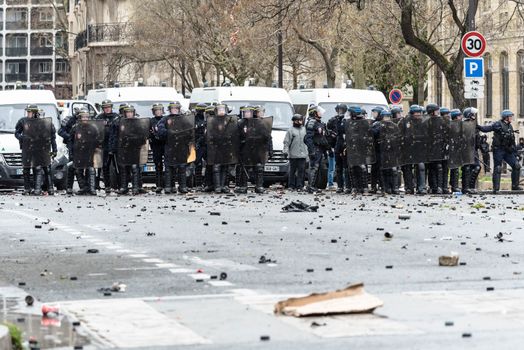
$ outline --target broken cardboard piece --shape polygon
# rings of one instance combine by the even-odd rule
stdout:
[[[383,306],[383,302],[376,297],[365,292],[363,283],[351,285],[344,289],[320,294],[314,293],[308,296],[297,298],[292,298],[276,303],[274,310],[275,314],[279,314],[298,317],[335,315],[344,314],[350,314],[371,313],[377,308]]]
[[[457,255],[452,255],[448,256],[440,256],[439,259],[439,266],[457,266],[459,261],[459,256]]]

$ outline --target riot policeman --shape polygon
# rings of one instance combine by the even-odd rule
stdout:
[[[491,172],[491,166],[490,168],[491,163],[490,158],[490,144],[489,146],[487,135],[481,135],[480,138],[480,151],[482,155],[482,160],[484,167],[484,172],[487,173]]]
[[[187,176],[188,160],[191,149],[194,143],[194,128],[195,122],[192,114],[182,115],[181,110],[181,105],[178,101],[168,104],[169,115],[162,118],[158,125],[158,137],[165,143],[164,152],[164,159],[166,167],[165,178],[165,188],[164,190],[166,194],[176,193],[175,182],[175,176],[178,172],[178,193],[183,194],[188,194],[187,183]]]
[[[439,106],[433,103],[426,106],[426,110],[428,117],[426,121],[428,125],[428,176],[430,188],[433,194],[444,194],[449,192],[447,184],[448,171],[448,167],[449,127],[450,129],[449,119],[441,116]]]
[[[380,121],[377,121],[373,124],[372,129],[376,141],[377,157],[375,164],[381,173],[379,173],[383,191],[389,194],[399,194],[397,177],[398,175],[397,168],[399,167],[400,159],[399,150],[400,132],[398,127],[395,123],[391,121],[392,113],[386,110],[382,110],[380,114]]]
[[[462,192],[468,194],[472,194],[476,193],[476,183],[481,170],[479,154],[481,140],[480,139],[480,134],[477,128],[477,118],[478,110],[472,107],[468,107],[463,112],[464,122],[463,120],[464,130],[467,130],[465,126],[469,124],[469,128],[470,132],[465,134],[467,138],[465,141],[465,145],[471,144],[473,147],[466,147],[465,152],[470,153],[474,153],[469,157],[464,157],[468,160],[462,169],[463,177]]]
[[[112,167],[118,173],[118,165],[116,161],[115,155],[110,153],[109,139],[113,123],[119,118],[118,114],[113,112],[113,103],[109,100],[105,100],[101,102],[102,113],[95,117],[95,120],[100,120],[104,121],[105,127],[105,138],[103,146],[103,157],[102,174],[104,182],[105,191],[108,195],[112,190],[118,190],[118,186],[119,178],[112,186],[111,181],[111,171]],[[98,170],[97,181],[97,188],[100,178],[100,170]],[[122,109],[122,104],[120,108]]]
[[[505,161],[512,169],[511,176],[512,186],[512,190],[517,191],[523,189],[519,186],[520,178],[520,172],[521,166],[517,159],[517,152],[516,147],[515,132],[511,123],[514,116],[513,112],[509,110],[504,110],[501,114],[501,120],[485,126],[477,126],[478,129],[483,132],[494,132],[492,145],[494,162],[494,167],[492,179],[493,183],[493,192],[496,193],[500,191],[500,185],[502,169],[502,161]]]
[[[206,136],[205,138],[206,122],[205,111],[208,106],[204,103],[198,103],[195,108],[195,140],[196,156],[194,174],[194,186],[200,189],[203,184],[202,174],[203,176],[203,168],[206,152]]]
[[[110,152],[117,155],[120,173],[121,186],[118,192],[120,194],[127,194],[129,180],[131,180],[132,186],[132,194],[136,195],[141,193],[141,173],[140,169],[141,163],[146,163],[148,159],[142,159],[142,155],[147,144],[147,139],[149,135],[150,123],[148,118],[139,119],[136,116],[135,108],[128,104],[122,107],[124,117],[120,118],[112,124],[110,140]]]
[[[34,177],[34,185],[32,192],[35,195],[41,195],[45,177],[48,184],[48,194],[53,196],[54,192],[53,181],[51,171],[51,160],[57,155],[56,135],[56,131],[51,118],[42,118],[38,106],[34,105],[28,105],[25,110],[27,115],[21,118],[17,123],[15,127],[15,136],[19,141],[22,152],[22,156],[24,187],[24,195],[31,194],[31,169]]]
[[[343,193],[347,189],[351,189],[348,182],[347,165],[347,160],[343,153],[343,142],[344,130],[340,134],[340,130],[344,123],[344,119],[348,109],[346,104],[338,103],[335,108],[337,115],[331,118],[327,123],[328,141],[331,148],[334,152],[336,180],[337,184],[337,193]]]
[[[372,130],[374,130],[374,145],[376,161],[375,163],[371,165],[371,188],[370,193],[377,193],[381,189],[383,189],[383,182],[382,184],[383,177],[381,176],[380,161],[380,148],[378,144],[378,138],[377,138],[379,127],[380,129],[380,123],[383,119],[382,113],[384,110],[384,108],[377,106],[372,109],[373,122],[372,126]]]
[[[459,180],[460,166],[450,166],[450,171],[449,182],[451,187],[451,191],[454,193],[461,191],[459,187]],[[451,123],[456,123],[457,126],[460,126],[463,116],[462,112],[458,109],[454,109],[450,111],[450,115]],[[459,152],[463,151],[459,147],[462,142],[463,144],[463,139],[460,140],[450,141],[450,161],[455,156],[453,152]],[[462,176],[462,180],[463,186],[465,183],[465,175],[463,171]],[[455,150],[454,143],[458,144]]]
[[[74,114],[69,117],[63,121],[61,126],[58,131],[58,135],[63,138],[62,139],[68,150],[69,158],[68,156],[69,163],[68,161],[66,180],[66,193],[69,195],[73,194],[73,188],[75,176],[74,159],[73,148],[74,138],[72,132],[73,127],[77,121],[77,116],[80,111],[81,110],[75,109]]]
[[[400,107],[394,106],[391,110],[392,117],[391,118],[392,121],[397,124],[403,119],[402,110]]]
[[[417,194],[426,194],[426,169],[425,164],[427,160],[427,125],[424,121],[423,114],[423,107],[416,105],[412,105],[409,110],[408,116],[404,118],[400,121],[399,126],[401,137],[402,160],[401,162],[406,194],[415,194],[415,185],[414,176],[415,174]]]
[[[158,124],[163,117],[164,113],[164,107],[161,103],[157,103],[152,105],[152,110],[153,116],[150,120],[150,124],[149,141],[150,145],[153,155],[153,161],[155,165],[155,175],[156,193],[161,193],[163,189],[163,185],[164,181],[163,177],[164,163],[163,159],[164,153],[165,141],[160,138],[158,130]]]
[[[441,117],[447,118],[451,118],[450,117],[451,112],[450,109],[449,109],[445,107],[441,107],[440,109],[440,113]]]
[[[319,106],[313,105],[309,107],[308,112],[309,118],[306,123],[306,135],[304,138],[304,142],[308,148],[309,160],[308,189],[308,193],[314,193],[319,191],[316,185],[318,176],[325,154],[329,149],[329,145],[326,136],[326,125],[321,120],[325,110]]]
[[[210,104],[212,105],[208,105],[204,111],[204,114],[206,122],[204,134],[205,148],[204,156],[205,158],[205,174],[203,190],[204,192],[209,193],[214,191],[213,176],[213,166],[208,162],[207,155],[207,119],[215,115],[215,104]]]

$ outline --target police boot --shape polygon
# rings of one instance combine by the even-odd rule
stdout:
[[[139,165],[136,165],[138,173],[138,188],[139,194],[144,194],[148,192],[143,188],[142,170],[142,166],[141,168]]]
[[[427,194],[426,187],[426,167],[425,163],[420,163],[416,165],[417,183],[417,194],[419,194],[423,195]]]
[[[242,165],[238,165],[237,168],[237,175],[236,173],[237,182],[236,184],[237,186],[235,190],[235,193],[242,194],[246,194],[247,192],[248,181],[247,168]]]
[[[313,166],[309,168],[308,185],[308,192],[310,193],[314,193],[318,191],[318,190],[316,187],[317,176],[319,169],[319,167],[317,166]]]
[[[360,176],[361,174],[360,184],[360,188],[359,192],[362,194],[364,194],[368,189],[368,173],[367,168],[366,166],[362,166]]]
[[[524,190],[519,186],[520,182],[520,172],[521,168],[520,164],[517,163],[512,169],[511,177],[512,185],[512,191],[520,191]]]
[[[345,179],[344,178],[344,169],[342,168],[342,164],[336,164],[336,176],[337,188],[336,193],[340,193],[339,194],[344,192]]]
[[[226,165],[222,165],[220,168],[220,182],[221,192],[224,193],[230,193],[230,192],[228,184],[229,183],[228,178],[228,166]]]
[[[400,193],[399,190],[399,171],[398,173],[397,169],[392,169],[391,178],[391,186],[392,194],[397,195]]]
[[[442,176],[441,181],[439,186],[442,188],[442,192],[443,194],[447,194],[451,193],[449,191],[448,182],[449,178],[448,174],[449,170],[447,163],[447,161],[444,161],[442,165]]]
[[[182,194],[186,194],[188,193],[187,184],[187,169],[186,165],[183,165],[179,167],[179,183],[178,192]]]
[[[66,186],[66,194],[71,195],[73,194],[73,190],[75,174],[75,170],[72,164],[70,165],[69,165],[67,169]]]
[[[373,194],[377,193],[379,189],[378,189],[380,182],[379,178],[383,175],[381,175],[381,170],[379,169],[377,164],[373,164],[371,168],[371,187],[369,192]]]
[[[119,191],[117,193],[123,195],[128,194],[128,169],[126,166],[122,166],[121,168],[120,166],[120,182],[121,182]]]
[[[255,188],[255,192],[258,194],[263,194],[265,191],[263,186],[264,182],[264,166],[262,165],[257,165],[256,168],[255,179],[256,179],[255,183],[256,187]]]
[[[23,168],[23,176],[24,188],[23,195],[30,195],[31,193],[31,177],[30,168]]]
[[[458,168],[456,169],[451,169],[450,172],[450,180],[451,190],[453,193],[460,192],[459,185],[459,170]]]
[[[444,179],[444,176],[442,164],[439,163],[436,168],[436,180],[437,190],[437,194],[443,194],[444,192],[444,188],[447,188],[447,184],[445,184],[443,183]]]
[[[470,182],[469,181],[470,186],[469,188],[471,193],[477,193],[477,180],[480,173],[481,169],[480,165],[476,165],[471,171]]]
[[[493,172],[492,178],[493,188],[493,193],[495,194],[499,192],[500,191],[500,187],[501,177],[502,167],[500,166],[496,166]]]
[[[137,164],[131,166],[131,177],[132,189],[132,193],[133,195],[137,195],[141,193],[141,188],[140,174],[139,169]]]
[[[111,186],[111,173],[110,169],[111,165],[106,165],[108,166],[104,166],[101,172],[103,177],[104,187],[105,193],[110,195],[112,187]],[[100,170],[99,172],[99,176],[97,176],[98,180],[99,183],[100,179]],[[97,189],[99,186],[99,184],[97,184]]]
[[[221,180],[221,166],[219,165],[213,165],[213,177],[214,191],[217,195],[218,194],[222,193]]]
[[[75,173],[76,175],[79,188],[77,195],[83,195],[87,193],[87,182],[86,178],[84,174],[84,170],[82,169],[75,169]]]
[[[48,185],[47,190],[48,195],[54,195],[55,191],[54,190],[54,186],[52,173],[51,166],[49,166],[45,168],[44,173],[46,177],[47,185]]]
[[[404,185],[406,195],[407,194],[414,194],[413,167],[412,165],[406,165],[402,167],[402,172],[404,180]]]
[[[344,170],[344,174],[343,172],[344,178],[345,189],[344,192],[346,194],[350,194],[352,190],[352,182],[350,174],[350,172],[347,168],[345,169]]]
[[[471,175],[470,166],[468,165],[462,167],[462,193],[465,194],[469,194],[471,193],[469,188],[470,184]]]
[[[34,195],[39,196],[42,194],[42,187],[44,179],[43,178],[43,171],[41,167],[35,167],[37,168],[33,168],[35,175],[34,191],[33,192]]]
[[[91,167],[87,169],[86,173],[88,188],[88,193],[91,195],[95,196],[97,195],[96,188],[96,174],[95,169]]]
[[[163,169],[162,164],[156,164],[155,167],[155,174],[156,178],[155,187],[156,185],[155,192],[158,194],[162,193],[163,187]]]
[[[171,166],[166,166],[164,174],[164,184],[165,182],[164,193],[167,194],[171,194],[173,191],[172,183],[173,173],[173,167]]]
[[[204,178],[205,184],[203,191],[209,193],[214,191],[214,184],[213,186],[214,180],[214,173],[213,166],[206,166],[205,169],[205,174]]]
[[[200,163],[195,166],[194,181],[194,187],[197,188],[201,188],[203,184],[203,180],[202,173],[203,168],[202,163]]]

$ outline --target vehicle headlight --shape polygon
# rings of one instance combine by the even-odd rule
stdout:
[[[59,146],[57,150],[57,157],[55,158],[59,159],[63,157],[68,158],[68,150],[66,145],[64,144],[63,144]]]
[[[5,165],[7,165],[7,162],[6,162],[4,157],[3,154],[0,154],[0,164]]]

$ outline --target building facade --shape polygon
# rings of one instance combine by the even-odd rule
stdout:
[[[515,113],[513,126],[524,132],[524,21],[515,8],[515,3],[507,0],[480,0],[476,18],[477,30],[484,34],[487,40],[487,48],[484,58],[485,75],[484,98],[476,100],[479,111],[479,123],[483,124],[498,120],[502,110],[509,109]],[[435,102],[442,106],[453,107],[453,102],[444,77],[436,66],[430,72],[428,78],[428,102]]]
[[[2,55],[0,65],[0,86],[2,90],[18,88],[36,89],[42,86],[46,89],[53,90],[57,98],[69,98],[71,94],[70,72],[67,56],[67,40],[58,17],[60,12],[65,10],[60,3],[49,0],[0,0],[0,42]]]
[[[138,84],[143,84],[149,86],[159,86],[163,84],[174,87],[176,83],[173,72],[160,63],[153,63],[139,64],[134,61],[129,42],[131,27],[129,23],[133,15],[133,0],[74,0],[69,3],[68,17],[70,34],[69,39],[69,55],[71,66],[73,89],[73,96],[77,98],[85,96],[89,90],[102,86],[111,88],[116,82],[122,86],[130,86]]]

